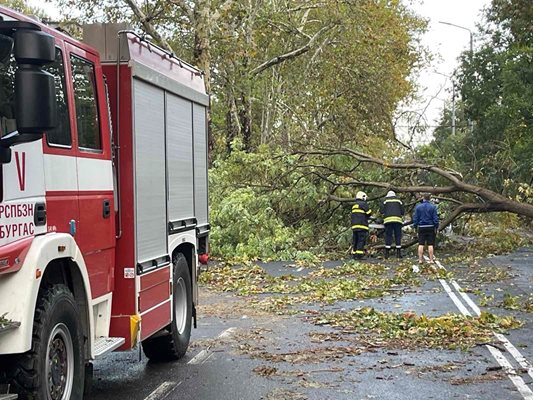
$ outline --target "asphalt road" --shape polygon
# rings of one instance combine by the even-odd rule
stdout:
[[[410,399],[497,399],[508,400],[533,399],[533,314],[501,308],[506,295],[522,299],[532,293],[533,279],[533,249],[521,249],[508,256],[491,257],[480,262],[475,268],[466,264],[450,266],[444,260],[441,266],[454,272],[454,278],[426,281],[421,286],[383,298],[342,302],[329,306],[317,306],[334,310],[349,309],[366,305],[385,311],[414,311],[418,314],[441,315],[450,312],[474,315],[484,310],[503,315],[514,315],[525,323],[522,327],[497,338],[497,343],[489,346],[481,344],[468,351],[392,349],[373,344],[362,347],[329,326],[319,326],[309,323],[303,315],[279,316],[251,308],[248,299],[232,295],[201,291],[202,304],[197,329],[193,331],[192,345],[185,358],[174,363],[156,364],[149,362],[138,350],[113,354],[95,362],[93,388],[89,400],[109,399],[148,400],[177,399],[183,400],[328,399]],[[261,266],[272,275],[292,274],[308,274],[308,270],[287,266],[283,263],[269,263]],[[333,269],[338,263],[327,263]]]

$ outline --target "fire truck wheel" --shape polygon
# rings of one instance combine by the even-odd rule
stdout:
[[[79,400],[83,399],[84,378],[83,339],[78,307],[74,298],[67,286],[63,285],[55,285],[40,291],[34,322],[32,347],[30,351],[19,356],[14,364],[11,374],[14,386],[22,399],[49,400]]]
[[[174,270],[173,279],[173,319],[171,323],[164,332],[160,332],[153,337],[143,341],[143,351],[148,358],[153,361],[164,361],[177,360],[184,356],[189,345],[192,321],[192,292],[191,277],[189,271],[188,264],[184,255],[179,253],[173,258],[173,266]]]

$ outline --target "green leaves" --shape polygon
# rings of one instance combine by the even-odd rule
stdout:
[[[249,153],[239,150],[238,145],[227,159],[216,161],[209,174],[210,190],[210,217],[213,228],[211,235],[211,251],[213,256],[228,259],[236,258],[316,261],[316,254],[324,252],[326,239],[331,237],[331,233],[345,229],[348,223],[349,213],[335,215],[331,220],[331,213],[336,207],[322,202],[329,190],[327,184],[311,174],[305,175],[301,173],[297,163],[298,157],[285,154],[281,151],[272,151],[263,146],[257,153]],[[325,225],[326,218],[330,218],[330,223]],[[348,246],[348,242],[344,242],[343,246]],[[343,228],[339,230],[339,222]]]
[[[273,295],[265,299],[257,299],[256,304],[262,309],[268,309],[272,311],[285,313],[289,305],[309,303],[316,303],[331,304],[336,302],[385,296],[398,289],[405,286],[416,286],[420,284],[418,277],[411,273],[410,265],[398,266],[394,272],[381,265],[350,262],[336,268],[313,268],[307,276],[284,275],[275,277],[267,274],[263,269],[257,266],[249,266],[236,267],[224,266],[212,269],[200,276],[200,280],[209,287],[218,291],[231,292],[244,296],[267,294]]]
[[[389,346],[410,347],[422,347],[455,349],[459,348],[466,349],[480,343],[490,342],[493,338],[492,331],[499,332],[520,327],[522,323],[512,317],[500,317],[493,314],[484,312],[477,318],[464,316],[456,314],[446,314],[442,316],[434,317],[423,315],[418,315],[413,312],[395,313],[380,312],[370,307],[363,307],[348,312],[323,314],[314,319],[314,323],[320,325],[327,324],[346,331],[346,330],[369,336],[376,340],[385,341]]]

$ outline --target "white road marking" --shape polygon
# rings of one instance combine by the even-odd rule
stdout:
[[[504,335],[494,332],[495,337],[503,344],[505,348],[513,357],[517,361],[520,366],[526,370],[529,376],[533,378],[533,366],[520,352]],[[452,285],[463,299],[474,312],[476,316],[481,316],[481,310],[470,297],[460,286],[455,280],[451,279],[450,281]],[[435,262],[441,269],[446,270],[446,268],[438,261]]]
[[[489,345],[486,345],[487,348],[499,364],[503,367],[511,381],[513,382],[519,392],[525,400],[533,400],[533,391],[527,386],[522,378],[518,376],[516,372],[509,362],[504,356],[501,351]]]
[[[213,358],[214,353],[213,352],[209,352],[208,356],[203,360],[202,360],[201,364],[203,364],[207,362],[212,356]]]
[[[461,312],[462,314],[467,316],[471,316],[471,314],[455,294],[445,280],[441,279],[439,279],[439,281],[448,295]]]
[[[159,400],[164,398],[178,386],[183,382],[179,382],[177,383],[175,382],[165,381],[145,398],[145,400]]]
[[[297,269],[297,272],[300,272],[304,270],[304,267],[301,267]]]
[[[506,372],[508,376],[525,400],[533,400],[533,392],[515,370],[500,350],[487,344],[486,347],[498,363]],[[522,368],[526,369],[529,375],[533,378],[533,368],[531,364],[512,344],[504,335],[493,332],[495,336],[504,346],[508,352],[512,355]],[[439,278],[439,281],[448,295],[464,316],[471,316],[470,312],[452,290],[445,280]],[[454,280],[450,279],[452,285],[463,299],[477,316],[481,315],[481,310]],[[439,261],[435,261],[440,269],[447,270]],[[427,261],[429,259],[425,257]]]
[[[193,365],[202,364],[206,362],[213,354],[210,350],[209,347],[208,349],[200,351],[197,355],[190,360],[187,364]],[[229,337],[234,333],[237,328],[235,327],[231,327],[219,334],[217,338],[221,339]]]
[[[208,358],[211,354],[212,353],[208,350],[201,350],[198,354],[189,361],[188,364],[193,365],[200,364]]]
[[[218,338],[225,338],[229,337],[235,332],[237,328],[235,327],[231,327],[227,329],[220,334],[219,334]]]
[[[530,377],[533,378],[533,366],[504,335],[498,333],[494,333],[497,339],[503,344],[505,348],[515,359],[521,367],[525,369]]]
[[[468,295],[469,294],[465,293],[463,289],[459,286],[455,280],[450,280],[451,283],[459,294],[468,305],[474,311],[475,315],[479,316],[481,315],[481,311],[479,308]]]
[[[513,357],[517,361],[520,366],[526,370],[529,376],[533,378],[533,366],[520,352],[504,335],[494,332],[495,337],[503,344],[505,348]],[[477,316],[481,315],[481,310],[454,280],[451,280],[451,282],[454,287],[467,303]]]

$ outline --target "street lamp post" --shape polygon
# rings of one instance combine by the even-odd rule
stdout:
[[[453,75],[451,76],[445,74],[437,71],[434,71],[434,73],[438,74],[450,79],[450,80],[452,84],[452,122],[451,120],[452,126],[452,136],[455,136],[456,128],[456,114],[455,93],[455,84],[453,81]]]
[[[451,26],[468,31],[469,32],[470,42],[470,55],[472,58],[473,54],[473,33],[469,28],[448,22],[443,21],[439,21],[440,24],[443,24]]]
[[[470,50],[469,54],[470,58],[470,62],[472,62],[473,58],[473,33],[469,28],[452,23],[444,21],[439,21],[440,24],[443,24],[451,26],[468,31],[469,32],[470,44]],[[469,120],[470,130],[471,134],[473,130],[473,121]],[[454,129],[451,130],[454,131]]]

